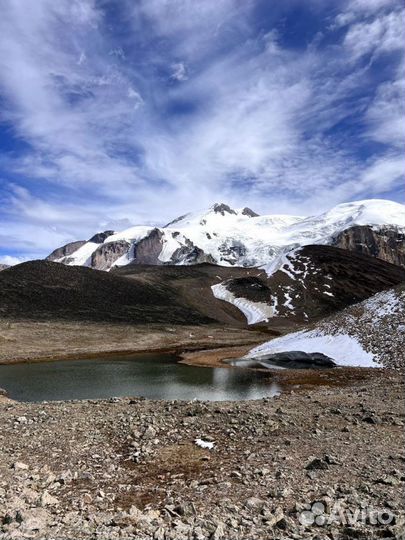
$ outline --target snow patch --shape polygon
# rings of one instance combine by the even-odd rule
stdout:
[[[253,302],[248,300],[245,298],[238,298],[231,292],[230,292],[223,283],[211,286],[211,289],[215,298],[228,302],[236,306],[245,316],[249,325],[268,320],[270,318],[274,316],[274,308],[266,303]]]
[[[288,275],[291,279],[296,280],[296,272],[292,263],[292,261],[297,255],[301,248],[296,248],[282,253],[275,259],[269,264],[265,265],[261,267],[267,274],[269,278],[278,271],[282,271]]]
[[[72,266],[74,265],[81,266],[90,266],[91,256],[94,252],[101,244],[92,242],[88,242],[82,246],[70,255],[56,260],[55,262],[60,262],[65,258],[69,259],[69,263],[64,263]]]
[[[290,291],[293,289],[290,287],[286,287],[286,291],[284,293],[285,300],[283,304],[283,306],[290,310],[294,310],[294,307],[292,303],[292,298],[290,294]]]
[[[214,447],[215,443],[213,442],[203,440],[203,439],[198,438],[194,441],[196,445],[202,448],[212,450]]]

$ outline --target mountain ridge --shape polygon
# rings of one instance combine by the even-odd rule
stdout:
[[[375,256],[396,264],[404,264],[405,256],[397,257],[394,250],[387,251],[383,244],[386,240],[361,230],[365,226],[370,231],[388,230],[390,242],[398,245],[405,254],[405,205],[382,199],[371,199],[337,205],[327,212],[307,217],[275,214],[260,216],[248,207],[234,209],[223,203],[216,203],[205,211],[188,213],[178,217],[162,227],[139,225],[118,232],[110,231],[95,234],[86,242],[71,243],[55,250],[48,256],[48,260],[70,265],[87,266],[101,270],[109,270],[114,267],[130,264],[179,265],[197,264],[206,262],[226,266],[256,267],[267,265],[292,249],[309,244],[329,244]],[[363,242],[365,235],[373,244],[366,249]],[[343,238],[341,234],[353,228],[357,228]]]
[[[360,239],[351,238],[339,239],[339,235],[353,227],[366,227],[374,231],[384,228],[389,230],[393,241],[405,245],[405,205],[382,199],[372,199],[341,204],[322,214],[306,217],[283,215],[257,215],[251,208],[234,209],[223,203],[215,203],[206,212],[188,213],[178,217],[163,227],[138,225],[118,232],[108,231],[96,234],[87,242],[80,241],[78,249],[74,250],[74,242],[59,248],[49,255],[47,259],[70,265],[79,265],[105,270],[128,264],[184,265],[207,262],[227,266],[257,267],[268,264],[282,254],[300,246],[315,244],[333,244],[357,251],[363,234],[357,235]],[[392,255],[380,247],[374,246],[364,252],[401,265],[403,260],[391,260]]]

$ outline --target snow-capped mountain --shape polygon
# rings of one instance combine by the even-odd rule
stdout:
[[[160,265],[165,264],[185,265],[206,262],[227,266],[240,266],[251,267],[269,265],[293,248],[313,244],[331,244],[339,246],[341,241],[349,245],[353,240],[350,235],[343,238],[339,235],[356,227],[368,227],[376,237],[372,241],[377,244],[387,230],[396,234],[403,243],[405,236],[405,206],[388,200],[365,200],[339,205],[322,214],[308,217],[284,215],[258,215],[248,208],[234,209],[225,204],[215,204],[205,212],[185,214],[163,227],[135,226],[120,232],[107,231],[97,234],[88,241],[73,242],[54,251],[47,259],[70,265],[82,265],[104,270],[131,263]],[[366,246],[359,240],[353,249],[378,256],[379,246]]]

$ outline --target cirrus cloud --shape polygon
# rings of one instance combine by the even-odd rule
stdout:
[[[101,3],[91,0],[40,0],[34,4],[4,1],[0,23],[0,86],[2,142],[0,160],[2,217],[0,227],[3,251],[41,256],[59,244],[87,236],[107,223],[159,223],[222,198],[234,205],[249,205],[262,212],[311,213],[345,200],[387,194],[399,198],[403,184],[404,108],[403,104],[405,11],[399,0],[308,2],[300,13],[295,0],[272,6],[261,0],[242,2],[234,0],[195,2],[188,0],[109,1]],[[27,238],[28,227],[36,233]]]

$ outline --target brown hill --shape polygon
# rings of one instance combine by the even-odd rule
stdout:
[[[242,312],[232,304],[214,297],[211,286],[222,283],[235,297],[274,306],[276,315],[267,324],[271,327],[287,326],[309,320],[317,320],[405,280],[405,269],[371,257],[328,246],[315,245],[302,248],[286,258],[286,265],[269,277],[263,269],[226,267],[206,263],[192,266],[155,266],[129,265],[106,273],[83,267],[73,267],[47,261],[32,261],[9,268],[0,273],[0,317],[6,318],[40,320],[72,320],[130,322],[136,324],[161,324],[198,325],[219,322],[224,324],[245,326],[246,320]]]
[[[98,321],[131,322],[138,324],[155,323],[188,324],[205,324],[213,321],[184,303],[166,284],[150,284],[83,267],[72,267],[47,261],[31,261],[4,270],[0,275],[0,317],[9,318],[44,320],[56,319]]]

